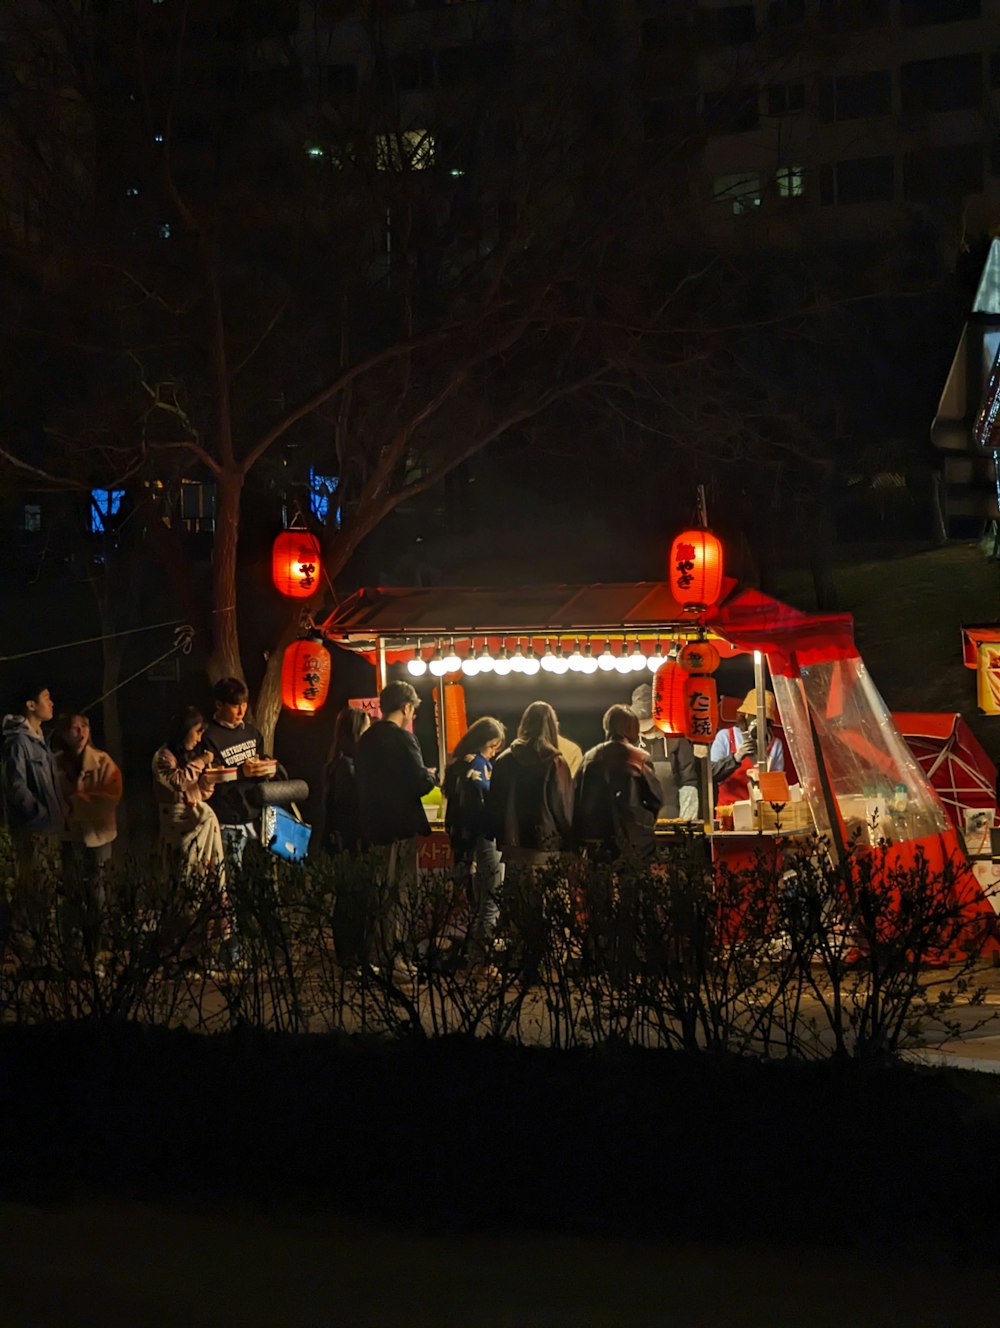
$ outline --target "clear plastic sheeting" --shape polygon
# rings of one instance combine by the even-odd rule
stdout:
[[[894,843],[947,832],[948,819],[922,768],[902,738],[860,658],[856,657],[815,664],[803,669],[799,678],[774,676],[772,680],[785,735],[802,786],[813,807],[819,829],[830,827],[812,734],[815,729],[831,791],[843,820],[848,842],[870,843],[884,840]]]

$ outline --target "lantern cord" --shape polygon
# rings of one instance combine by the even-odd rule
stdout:
[[[84,714],[103,702],[108,697],[174,654],[190,654],[196,629],[189,624],[183,624],[175,629],[173,645],[159,656],[141,667],[127,678],[81,709]]]
[[[104,634],[84,639],[50,646],[6,656],[0,656],[0,663],[9,663],[34,656],[65,649],[73,648],[167,627],[189,627],[182,619],[163,622]]]

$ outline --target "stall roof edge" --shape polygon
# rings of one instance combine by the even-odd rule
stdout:
[[[446,635],[493,632],[550,633],[597,632],[601,630],[654,628],[662,624],[693,622],[672,597],[667,582],[643,582],[539,585],[524,587],[363,587],[341,603],[322,626],[331,637],[365,633],[379,635]]]

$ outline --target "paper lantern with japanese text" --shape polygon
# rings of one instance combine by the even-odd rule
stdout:
[[[321,637],[307,637],[294,642],[286,648],[282,668],[282,701],[285,707],[296,712],[311,714],[319,710],[325,703],[329,689],[331,670],[331,657]]]
[[[714,679],[686,673],[674,661],[668,661],[653,675],[652,716],[654,724],[667,736],[683,736],[696,743],[711,742],[719,726],[717,689]]]
[[[688,676],[678,666],[676,662],[671,660],[661,665],[654,675],[652,683],[652,717],[654,725],[667,735],[679,735],[683,732],[684,716],[684,688]]]
[[[724,567],[722,545],[720,540],[707,529],[686,530],[675,538],[671,547],[668,578],[673,598],[689,613],[701,612],[716,603],[721,593]]]
[[[307,598],[313,595],[319,586],[322,569],[320,544],[315,536],[303,530],[287,530],[278,535],[274,543],[272,553],[272,578],[277,591],[290,598]]]
[[[718,650],[710,641],[689,641],[682,646],[678,654],[677,662],[681,670],[689,674],[710,674],[715,672],[720,662],[720,655]]]

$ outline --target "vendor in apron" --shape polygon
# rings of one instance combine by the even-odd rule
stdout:
[[[757,768],[759,747],[756,731],[757,695],[754,690],[747,694],[738,711],[739,726],[728,726],[717,732],[710,751],[713,779],[716,788],[715,805],[728,805],[750,798],[749,775]],[[770,690],[765,690],[766,731],[766,769],[770,771],[785,771],[785,751],[783,739],[772,731],[772,726],[778,719],[775,697]]]

